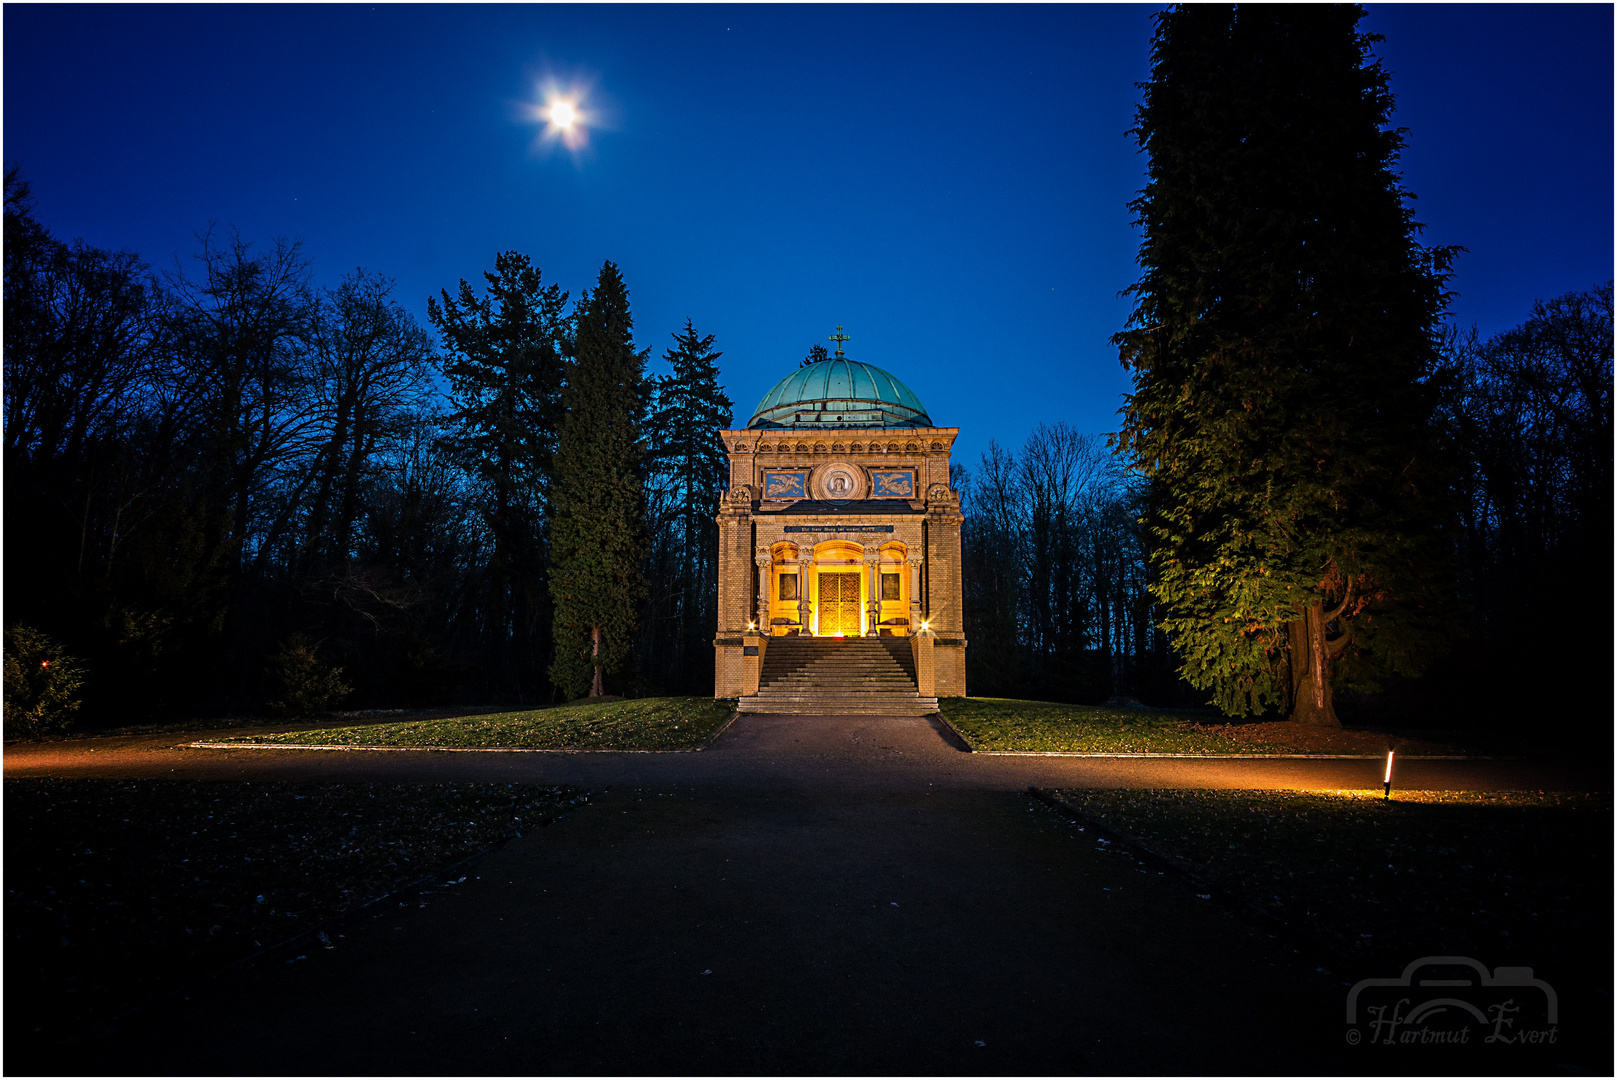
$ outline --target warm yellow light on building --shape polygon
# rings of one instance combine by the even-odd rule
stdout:
[[[952,449],[960,431],[935,426],[918,397],[893,374],[842,353],[795,367],[760,402],[747,426],[718,432],[729,455],[729,483],[719,514],[714,696],[745,698],[760,711],[803,706],[793,695],[807,685],[795,673],[815,668],[814,688],[849,686],[852,696],[844,703],[840,690],[825,690],[843,708],[877,714],[878,706],[903,709],[966,693],[964,662],[967,644],[959,616],[962,588],[960,496],[949,484]],[[895,665],[900,677],[914,682],[914,702],[887,701],[852,673]],[[770,637],[767,654],[755,634]],[[580,124],[596,122],[585,108]]]

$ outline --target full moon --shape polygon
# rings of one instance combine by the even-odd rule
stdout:
[[[587,92],[582,88],[557,85],[546,85],[538,88],[540,99],[528,107],[527,116],[533,121],[543,125],[535,148],[559,144],[576,153],[584,147],[588,139],[588,131],[597,118],[584,104]]]

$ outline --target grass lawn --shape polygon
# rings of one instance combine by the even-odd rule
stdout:
[[[1097,849],[1134,862],[1139,849],[1159,855],[1194,877],[1199,887],[1256,906],[1354,966],[1352,978],[1398,974],[1405,964],[1426,955],[1465,955],[1493,966],[1509,964],[1533,967],[1551,981],[1584,979],[1609,990],[1611,967],[1612,796],[1608,793],[1396,792],[1389,804],[1377,793],[1225,790],[1085,790],[1051,793],[1119,839],[1095,841]]]
[[[4,781],[6,900],[7,1036],[22,1044],[67,1036],[262,948],[274,945],[496,843],[502,837],[543,825],[584,800],[583,792],[563,787],[497,783],[417,784],[133,780],[21,779]]]
[[[1284,722],[1231,723],[1213,721],[1207,714],[1144,711],[1009,699],[969,697],[941,699],[941,714],[976,752],[999,752],[1261,754],[1267,753],[1384,754],[1390,747],[1402,753],[1461,753],[1452,745],[1405,738],[1390,738],[1386,733],[1310,728]]]
[[[240,735],[223,741],[252,745],[284,744],[362,747],[438,748],[517,748],[546,750],[627,751],[693,750],[706,742],[734,713],[734,703],[705,697],[670,697],[575,703],[543,709],[505,712],[470,716],[348,726],[268,734]]]

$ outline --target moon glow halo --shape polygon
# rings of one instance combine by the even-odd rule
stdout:
[[[578,151],[586,144],[588,135],[587,130],[590,118],[581,105],[578,94],[553,90],[546,93],[544,103],[533,108],[533,116],[544,124],[540,139],[542,143],[561,142],[569,151]]]

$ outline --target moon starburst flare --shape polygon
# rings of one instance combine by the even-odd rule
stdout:
[[[576,90],[570,90],[554,87],[545,87],[542,92],[542,103],[531,107],[532,119],[544,125],[540,133],[541,144],[560,143],[571,151],[578,151],[586,145],[592,117],[582,104],[582,94]]]

